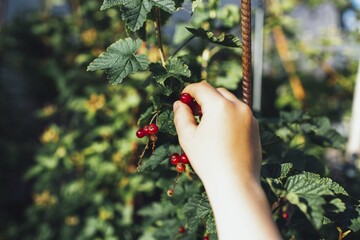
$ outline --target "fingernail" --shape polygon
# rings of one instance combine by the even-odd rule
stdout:
[[[179,104],[181,104],[177,101],[176,102],[175,101],[173,105],[173,109],[174,113],[179,107]]]

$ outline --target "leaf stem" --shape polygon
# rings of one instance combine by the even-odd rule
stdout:
[[[197,36],[193,35],[192,36],[182,43],[179,48],[177,48],[170,58],[174,57],[177,53],[191,41]]]
[[[159,8],[156,8],[155,11],[155,19],[156,17],[155,25],[156,33],[158,41],[158,45],[161,61],[163,66],[165,67],[165,57],[162,40],[161,25],[161,13]]]

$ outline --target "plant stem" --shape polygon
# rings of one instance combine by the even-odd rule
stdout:
[[[177,48],[170,58],[174,57],[177,53],[191,41],[195,38],[195,35],[192,36],[183,42],[179,48]]]
[[[158,45],[161,61],[163,66],[165,67],[165,56],[163,48],[162,38],[161,27],[161,13],[159,8],[156,8],[155,11],[155,16],[156,20],[155,25],[156,33],[158,41]]]

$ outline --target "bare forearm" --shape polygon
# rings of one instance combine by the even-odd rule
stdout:
[[[213,181],[205,183],[205,186],[211,205],[213,209],[216,222],[219,240],[250,239],[254,240],[259,239],[276,240],[281,239],[272,218],[266,197],[259,183],[253,180],[246,181],[246,183],[236,176],[232,177],[227,176],[226,178],[217,178],[217,181]]]

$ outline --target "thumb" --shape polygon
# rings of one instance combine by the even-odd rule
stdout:
[[[194,132],[197,126],[196,123],[195,119],[189,106],[180,102],[181,101],[176,101],[173,106],[174,116],[174,122],[176,130],[178,134],[180,144],[182,145],[183,142],[187,142],[186,138],[187,139],[190,139]]]

